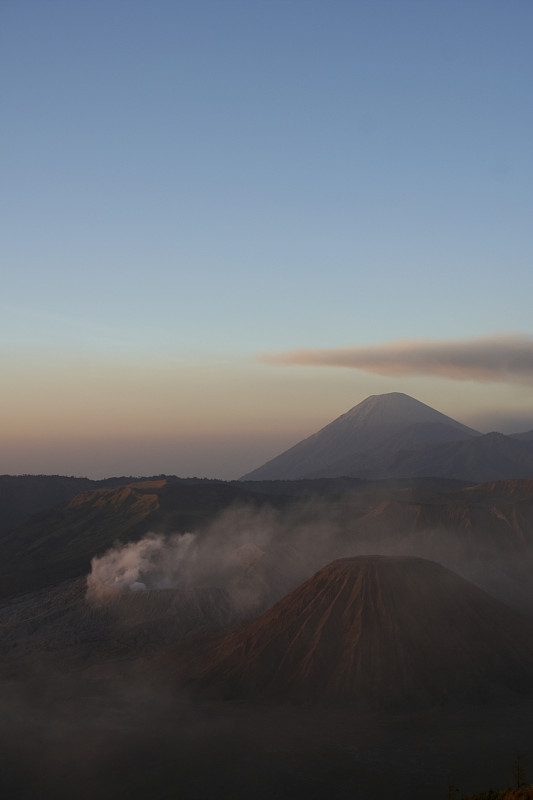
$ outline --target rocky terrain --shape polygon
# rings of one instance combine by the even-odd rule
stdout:
[[[6,798],[186,798],[220,797],[297,798],[416,798],[446,796],[449,784],[471,793],[484,786],[509,786],[514,754],[528,749],[533,706],[530,695],[532,655],[533,480],[509,480],[478,484],[439,479],[364,481],[358,478],[231,483],[159,477],[81,491],[59,503],[52,492],[49,505],[5,528],[0,540],[3,599],[0,603],[0,777]]]

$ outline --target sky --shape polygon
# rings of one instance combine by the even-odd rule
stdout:
[[[40,473],[89,476],[169,474],[234,479],[256,467],[372,395],[400,390],[481,431],[519,432],[533,428],[533,92],[533,4],[526,0],[183,0],[5,0],[0,6],[1,175],[0,300],[0,474]]]

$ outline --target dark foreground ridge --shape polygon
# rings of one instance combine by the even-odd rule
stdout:
[[[416,708],[450,703],[477,702],[527,691],[533,678],[533,622],[495,599],[456,574],[434,562],[414,557],[361,556],[333,561],[251,623],[189,652],[175,661],[182,664],[180,679],[203,692],[228,699],[327,705],[346,705],[372,710],[383,707]]]

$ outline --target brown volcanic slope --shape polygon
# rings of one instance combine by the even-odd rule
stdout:
[[[496,695],[526,691],[533,678],[533,621],[521,615],[437,563],[411,557],[361,556],[338,560],[325,567],[257,619],[235,631],[182,655],[180,680],[203,691],[230,699],[349,705],[368,710],[383,707],[430,706],[444,702],[475,701]]]

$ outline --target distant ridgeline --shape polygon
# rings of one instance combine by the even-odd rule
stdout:
[[[241,480],[289,480],[308,478],[350,476],[366,479],[401,478],[429,476],[480,482],[510,478],[533,478],[533,431],[506,436],[499,433],[482,434],[402,393],[391,393],[368,398],[311,436],[244,476]]]
[[[0,597],[7,597],[88,574],[92,559],[120,543],[136,542],[149,534],[177,536],[194,531],[196,542],[217,542],[216,547],[255,547],[265,554],[247,575],[263,584],[265,598],[275,601],[333,558],[364,553],[420,556],[437,561],[470,579],[500,599],[527,611],[533,611],[533,480],[509,480],[475,484],[439,478],[393,479],[372,482],[354,478],[234,482],[156,477],[133,481],[117,478],[96,489],[84,479],[53,477],[0,477],[0,508],[6,509],[0,537]]]

